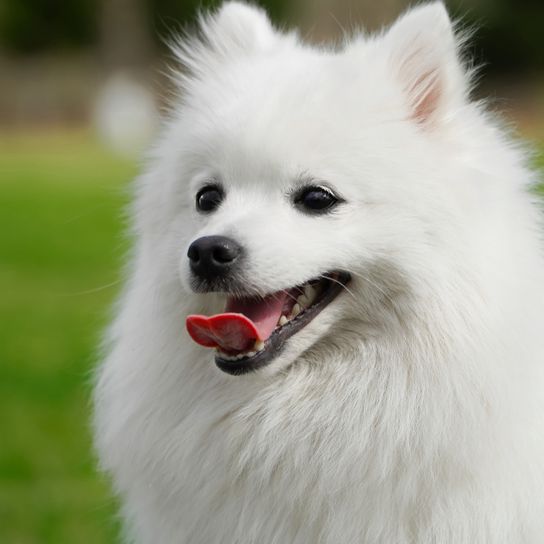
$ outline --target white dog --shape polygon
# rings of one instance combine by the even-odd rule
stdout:
[[[121,497],[130,541],[158,544],[372,544],[541,544],[544,540],[544,264],[538,211],[530,190],[536,176],[526,167],[526,158],[480,104],[469,101],[469,76],[459,57],[459,43],[442,3],[432,3],[409,11],[384,34],[357,37],[338,49],[305,46],[296,35],[274,30],[262,10],[231,1],[201,22],[201,35],[181,42],[176,51],[187,69],[180,78],[181,99],[137,187],[133,210],[135,243],[128,284],[108,340],[107,355],[97,377],[95,431],[101,461]]]

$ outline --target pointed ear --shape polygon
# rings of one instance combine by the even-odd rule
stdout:
[[[198,19],[199,31],[195,34],[184,34],[172,44],[172,51],[187,72],[183,74],[173,71],[174,80],[183,88],[189,87],[192,81],[213,72],[218,64],[242,56],[269,49],[277,42],[279,35],[272,26],[265,12],[261,9],[239,1],[227,1],[217,11],[210,14],[201,14]]]
[[[388,45],[390,66],[402,88],[412,119],[421,124],[429,126],[435,124],[450,111],[465,100],[468,86],[468,78],[458,58],[458,44],[450,19],[442,2],[434,2],[414,9],[401,16],[385,35],[385,39]]]
[[[245,51],[266,49],[275,43],[276,35],[266,13],[261,8],[237,1],[229,1],[224,3],[216,13],[210,16],[199,18],[202,32],[212,47],[220,51],[234,50]]]

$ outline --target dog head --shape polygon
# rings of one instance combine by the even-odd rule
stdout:
[[[283,34],[274,29],[261,9],[230,1],[214,14],[201,20],[201,36],[182,40],[175,49],[187,70],[181,77],[182,98],[159,147],[153,178],[162,180],[145,188],[142,213],[148,229],[156,229],[156,246],[175,259],[183,287],[191,297],[204,298],[219,292],[222,306],[213,317],[197,315],[188,320],[189,333],[202,345],[216,348],[216,364],[233,375],[268,365],[280,369],[293,362],[301,353],[320,343],[331,342],[342,350],[340,338],[358,323],[371,327],[388,326],[409,310],[414,292],[447,274],[448,262],[441,259],[441,247],[447,245],[452,255],[450,229],[462,224],[465,203],[453,187],[463,177],[458,144],[466,116],[468,79],[458,57],[458,44],[442,3],[426,4],[407,13],[383,35],[356,38],[338,50],[304,46],[295,34]]]

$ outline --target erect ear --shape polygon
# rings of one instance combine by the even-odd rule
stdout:
[[[199,15],[199,32],[197,36],[183,38],[174,45],[173,49],[179,60],[195,75],[200,74],[213,67],[215,63],[260,51],[265,51],[273,46],[277,42],[278,36],[271,24],[265,12],[260,8],[238,1],[227,1],[215,13]]]
[[[216,46],[218,50],[235,49],[243,51],[266,49],[275,43],[276,35],[266,13],[261,8],[237,1],[229,1],[224,3],[216,13],[209,17],[201,19],[201,27],[204,34],[212,46]]]
[[[468,86],[468,78],[458,58],[458,45],[450,19],[442,2],[434,2],[411,10],[399,18],[384,36],[389,48],[389,60],[391,68],[400,84],[412,117],[417,122],[424,125],[433,125],[465,100]]]

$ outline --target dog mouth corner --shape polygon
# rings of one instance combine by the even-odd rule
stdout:
[[[189,333],[193,340],[204,347],[215,348],[215,362],[219,369],[231,375],[239,375],[254,371],[267,365],[277,358],[283,350],[288,339],[305,327],[343,291],[351,279],[351,275],[344,271],[332,271],[297,286],[259,297],[253,296],[228,296],[224,313],[209,317],[196,315],[188,316],[186,325]]]

